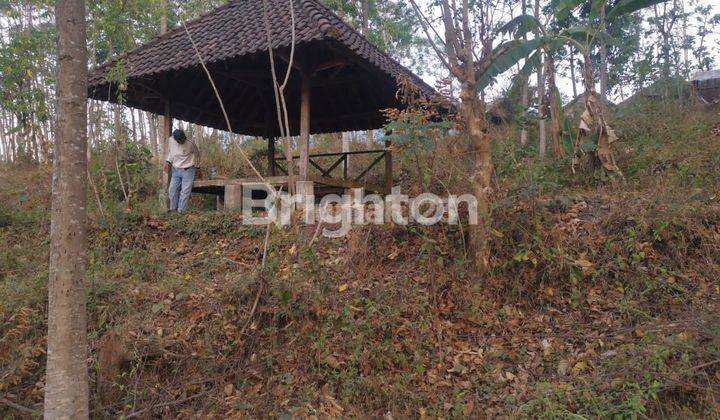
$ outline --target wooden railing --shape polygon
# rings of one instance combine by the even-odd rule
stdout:
[[[309,155],[309,164],[320,172],[321,177],[332,179],[339,179],[356,183],[360,183],[372,169],[378,165],[381,161],[385,160],[384,189],[388,194],[392,188],[392,152],[389,147],[385,149],[361,151],[355,151],[335,153],[321,153]],[[349,161],[349,156],[354,155],[369,155],[372,154],[378,154],[373,161],[367,166],[356,176],[352,176],[348,173]],[[287,176],[287,169],[278,163],[281,161],[286,161],[286,156],[273,156],[270,162],[270,175],[275,176],[278,170]],[[329,166],[325,167],[316,158],[337,157]],[[333,178],[333,172],[342,164],[342,178]],[[297,156],[293,156],[293,163],[301,157]]]

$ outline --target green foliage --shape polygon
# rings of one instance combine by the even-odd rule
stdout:
[[[432,148],[433,143],[425,141],[430,135],[431,131],[451,129],[452,125],[449,121],[428,121],[426,116],[420,112],[404,112],[400,118],[392,121],[385,126],[385,130],[388,134],[384,138],[408,150],[422,150],[426,151]]]
[[[127,82],[127,71],[125,63],[123,59],[120,59],[109,69],[106,77],[109,82],[117,87],[116,91],[118,104],[122,105],[125,102],[124,97],[124,91],[126,90]]]
[[[420,25],[417,17],[409,3],[396,0],[387,0],[385,1],[369,1],[368,29],[367,38],[382,50],[407,63],[419,73],[424,73],[430,70],[425,58],[429,46],[426,38],[417,31]],[[344,21],[357,30],[361,31],[363,16],[362,3],[348,0],[321,0],[326,6],[342,17]]]
[[[500,34],[513,35],[514,38],[519,39],[524,35],[529,33],[533,33],[537,31],[544,31],[543,25],[537,19],[537,18],[531,15],[520,15],[507,22],[499,28],[497,32]]]
[[[97,184],[103,201],[118,202],[124,200],[125,194],[129,192],[135,199],[141,199],[155,195],[156,187],[155,175],[156,170],[152,162],[152,155],[148,148],[140,144],[128,142],[123,142],[111,145],[98,149],[98,154],[107,156],[105,160],[98,159],[91,161],[90,173]]]
[[[623,15],[629,14],[639,10],[653,6],[667,1],[669,0],[620,0],[607,12],[606,19],[608,20],[612,20]]]
[[[518,40],[509,41],[499,46],[494,50],[493,55],[484,71],[478,75],[478,88],[484,88],[491,84],[495,78],[509,69],[519,62],[519,61],[528,57],[536,50],[546,44],[551,39],[546,37],[541,37],[526,41]]]
[[[554,0],[551,2],[551,6],[558,20],[562,21],[568,18],[576,8],[588,0]]]
[[[54,50],[55,31],[53,27],[44,25],[36,28],[10,32],[7,41],[0,41],[0,106],[16,115],[24,127],[32,123],[47,121],[51,116],[51,98],[47,97],[45,83],[53,83],[52,69],[55,57]]]

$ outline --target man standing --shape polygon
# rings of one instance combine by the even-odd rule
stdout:
[[[189,200],[199,161],[199,151],[195,143],[191,140],[187,138],[184,130],[176,129],[168,141],[168,153],[164,167],[164,172],[167,173],[172,169],[171,178],[168,192],[170,204],[169,210],[181,213],[187,210]]]

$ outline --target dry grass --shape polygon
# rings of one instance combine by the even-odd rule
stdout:
[[[312,247],[304,246],[314,229],[272,230],[267,272],[256,274],[265,230],[243,226],[239,215],[193,214],[180,218],[155,216],[147,212],[114,212],[107,220],[93,220],[92,255],[88,277],[94,416],[101,417],[133,416],[274,417],[282,415],[332,417],[451,417],[505,416],[522,417],[717,417],[720,370],[720,325],[717,321],[720,269],[720,205],[718,201],[717,150],[702,130],[712,126],[712,117],[687,113],[687,128],[669,124],[655,134],[651,120],[628,120],[621,158],[630,182],[602,187],[569,179],[566,165],[544,163],[511,146],[512,130],[496,132],[499,193],[495,210],[492,273],[482,279],[469,269],[462,252],[463,234],[457,227],[373,226],[354,229],[346,239],[322,239]],[[37,409],[43,397],[48,184],[30,182],[38,177],[36,169],[3,168],[0,172],[2,212],[8,222],[0,231],[1,318],[0,349],[7,355],[0,364],[0,390],[9,400]],[[402,159],[397,171],[406,191],[419,190],[425,181],[436,192],[462,191],[465,162],[460,140],[453,140]],[[418,160],[433,176],[422,181],[415,178]],[[654,167],[670,158],[674,161],[658,173]]]

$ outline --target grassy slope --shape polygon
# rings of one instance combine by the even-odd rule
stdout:
[[[313,247],[304,246],[313,230],[272,230],[267,274],[254,275],[265,230],[246,227],[236,215],[198,214],[177,218],[118,212],[106,220],[93,222],[88,283],[94,412],[97,417],[134,413],[170,415],[281,415],[372,416],[458,417],[499,414],[524,417],[639,415],[719,416],[716,400],[720,375],[720,324],[717,319],[720,270],[720,139],[708,135],[713,115],[644,107],[643,113],[627,112],[618,125],[625,139],[618,149],[628,184],[594,187],[592,180],[569,177],[566,164],[547,164],[522,156],[506,144],[498,149],[498,171],[503,190],[495,215],[492,274],[478,280],[460,259],[461,235],[455,227],[359,227],[343,240],[323,239]],[[49,171],[0,168],[0,352],[0,393],[30,408],[42,402],[46,262],[48,242]]]

